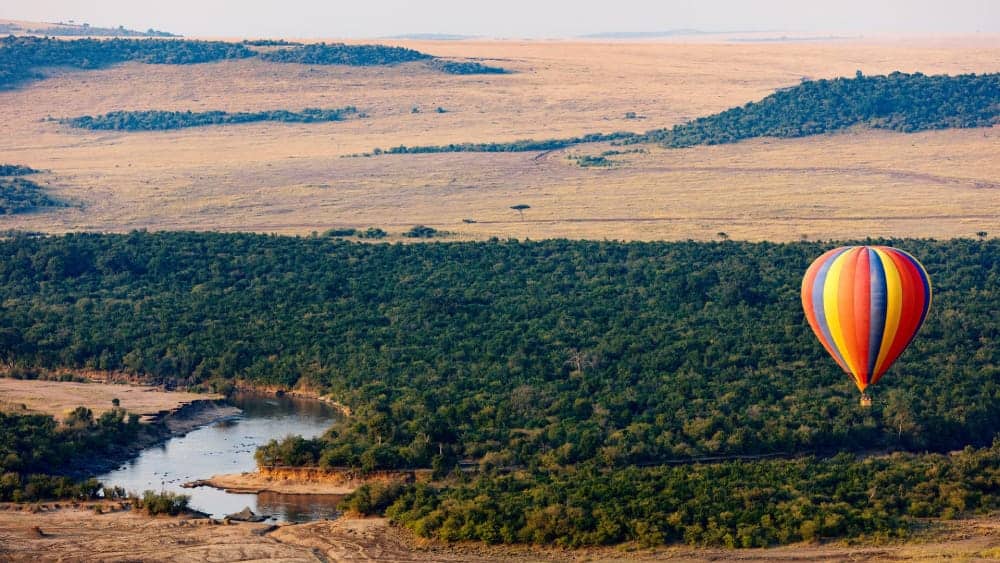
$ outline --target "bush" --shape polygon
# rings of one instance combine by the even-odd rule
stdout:
[[[191,496],[165,491],[158,493],[152,490],[145,490],[141,498],[136,497],[134,500],[136,507],[144,510],[150,516],[165,514],[175,516],[187,510]]]
[[[340,510],[349,511],[363,516],[383,515],[386,509],[391,505],[407,490],[407,486],[398,481],[392,481],[388,483],[379,482],[364,484],[343,499],[339,505]]]
[[[402,234],[404,237],[413,238],[432,238],[439,235],[440,232],[434,228],[422,225],[417,225]]]
[[[358,238],[369,239],[381,239],[387,237],[388,233],[380,228],[371,227],[367,229],[363,232],[358,234]]]
[[[323,233],[325,237],[339,237],[354,236],[358,234],[357,229],[353,228],[333,228],[335,229],[330,229]]]

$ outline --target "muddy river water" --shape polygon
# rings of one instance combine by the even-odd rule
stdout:
[[[317,436],[329,429],[339,415],[332,407],[319,401],[299,398],[267,396],[256,394],[238,394],[229,401],[243,411],[241,415],[200,428],[145,450],[136,458],[114,470],[96,477],[107,486],[115,485],[140,493],[147,490],[179,492],[191,496],[190,507],[220,518],[248,507],[255,513],[271,516],[275,521],[298,522],[334,517],[339,497],[328,495],[293,495],[269,493],[251,494],[235,494],[208,487],[182,488],[182,484],[222,473],[236,473],[256,470],[254,455],[256,448],[272,439],[281,439],[288,435]]]

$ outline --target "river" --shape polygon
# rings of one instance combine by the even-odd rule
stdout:
[[[114,470],[96,477],[107,486],[120,486],[140,494],[145,490],[169,491],[190,495],[190,507],[219,518],[249,507],[254,513],[270,516],[274,521],[300,522],[336,517],[336,504],[340,497],[328,495],[294,495],[270,493],[250,494],[235,494],[208,487],[182,488],[182,484],[222,473],[238,473],[256,470],[254,455],[256,448],[272,439],[281,439],[288,435],[315,437],[326,431],[340,415],[332,407],[319,401],[299,398],[267,396],[258,394],[237,394],[228,401],[242,410],[242,414],[231,419],[205,426],[142,451],[138,457]]]

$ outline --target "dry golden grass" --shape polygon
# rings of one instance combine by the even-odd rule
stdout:
[[[163,391],[152,387],[123,384],[88,383],[26,380],[0,378],[0,409],[20,411],[23,404],[30,412],[50,414],[60,419],[79,406],[90,408],[96,417],[113,407],[112,398],[120,399],[120,406],[130,412],[146,416],[154,415],[162,411],[172,410],[196,400],[221,399],[219,395],[213,395]]]
[[[719,231],[741,239],[851,238],[869,236],[972,236],[978,231],[1000,232],[1000,148],[996,129],[932,132],[909,135],[865,131],[796,140],[757,140],[734,145],[669,151],[651,146],[647,154],[621,156],[622,165],[609,170],[579,168],[566,155],[597,152],[608,147],[591,146],[547,153],[406,155],[371,158],[342,158],[377,147],[561,137],[591,132],[659,128],[756,99],[803,79],[901,70],[934,73],[993,72],[1000,70],[1000,43],[990,38],[760,44],[533,41],[398,42],[439,56],[477,58],[517,71],[503,76],[450,76],[413,64],[383,69],[270,64],[254,59],[183,67],[128,64],[94,72],[52,71],[53,77],[0,95],[0,160],[51,170],[40,178],[58,196],[79,203],[81,208],[0,218],[0,227],[56,232],[76,230],[187,229],[302,233],[329,228],[378,226],[397,234],[417,223],[453,232],[452,239],[480,239],[492,236],[639,239],[713,239]],[[155,132],[128,133],[73,130],[43,119],[128,109],[225,110],[293,109],[355,105],[372,117],[348,122],[304,125],[268,123]],[[508,206],[530,204],[523,221]],[[645,119],[624,120],[630,110]]]

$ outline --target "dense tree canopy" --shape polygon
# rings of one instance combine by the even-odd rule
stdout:
[[[514,242],[401,245],[347,243],[327,238],[286,238],[255,235],[136,233],[125,236],[79,235],[49,238],[17,237],[0,245],[0,290],[6,296],[0,314],[3,359],[18,365],[121,369],[185,385],[216,385],[232,379],[290,388],[300,383],[329,391],[357,414],[323,440],[316,463],[364,467],[429,466],[438,455],[445,460],[495,458],[498,464],[556,466],[592,459],[607,467],[722,454],[796,453],[875,448],[942,449],[989,443],[1000,425],[996,312],[1000,271],[996,241],[893,241],[922,259],[936,285],[935,303],[920,336],[875,390],[879,408],[860,411],[852,385],[814,340],[799,308],[798,286],[805,267],[827,244]]]
[[[78,496],[89,498],[95,495],[100,488],[99,484],[92,480],[76,482],[66,477],[52,477],[47,474],[68,470],[71,461],[102,454],[115,446],[133,440],[140,431],[138,416],[117,408],[107,411],[97,418],[86,407],[78,407],[59,425],[51,415],[10,413],[0,412],[0,501],[37,500]]]
[[[780,90],[762,100],[663,130],[649,132],[633,142],[656,141],[672,147],[728,143],[761,136],[784,137],[798,137],[832,132],[859,125],[879,129],[887,129],[906,133],[931,129],[987,127],[1000,122],[1000,74],[971,74],[955,76],[894,73],[887,76],[862,76],[803,82],[797,86]]]
[[[758,547],[825,538],[866,536],[875,539],[908,536],[915,518],[932,517],[952,518],[961,514],[992,511],[1000,508],[1000,440],[987,449],[968,449],[956,455],[896,455],[859,459],[844,453],[828,459],[804,458],[792,460],[736,461],[711,464],[626,468],[604,472],[590,463],[553,471],[527,471],[481,474],[469,482],[453,482],[448,488],[420,485],[384,487],[370,484],[347,499],[346,507],[364,513],[387,513],[391,519],[423,536],[451,540],[479,540],[488,542],[554,544],[571,547],[632,541],[649,546],[675,542],[730,547]]]
[[[12,366],[119,368],[160,382],[223,389],[235,381],[281,388],[301,386],[328,392],[354,412],[320,439],[291,438],[259,449],[259,463],[379,468],[430,467],[439,478],[457,467],[478,466],[478,477],[452,477],[443,488],[421,485],[362,491],[348,502],[361,511],[382,511],[425,536],[580,545],[628,540],[721,545],[760,545],[831,536],[896,536],[907,533],[912,517],[954,515],[997,508],[996,444],[991,445],[1000,427],[1000,340],[994,314],[1000,304],[1000,241],[889,240],[922,259],[934,282],[935,300],[922,333],[876,388],[873,408],[858,407],[856,390],[814,339],[803,318],[798,298],[801,273],[830,243],[629,243],[572,241],[403,244],[359,244],[322,237],[296,238],[245,234],[139,233],[124,235],[13,236],[0,244],[0,360]],[[982,447],[957,456],[907,455],[864,457],[864,452],[893,450],[944,451],[968,445]],[[793,459],[717,462],[718,458],[774,455]]]

